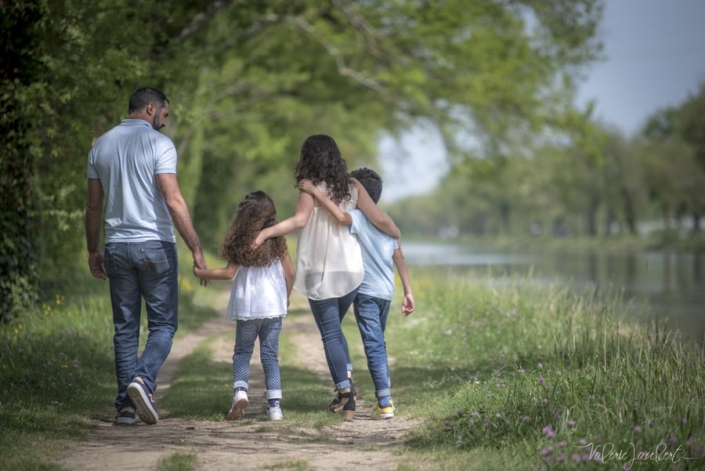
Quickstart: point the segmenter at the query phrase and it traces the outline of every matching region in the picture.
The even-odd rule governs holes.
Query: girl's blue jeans
[[[322,300],[308,300],[315,320],[320,332],[327,362],[333,380],[338,390],[350,388],[350,383],[347,372],[351,367],[348,345],[342,330],[342,320],[353,301],[357,292],[357,288],[351,292],[340,298],[333,298]]]
[[[243,388],[248,389],[249,373],[249,365],[253,352],[256,339],[260,339],[260,359],[264,373],[266,390],[265,395],[267,399],[282,399],[280,372],[278,360],[278,353],[279,339],[282,326],[282,317],[274,317],[274,318],[238,320],[236,326],[236,338],[233,359],[233,375],[234,381],[233,388]]]
[[[375,386],[375,394],[377,398],[390,396],[390,382],[387,351],[384,333],[391,302],[386,300],[358,293],[353,303],[354,313],[361,336],[367,360],[367,364]]]
[[[115,403],[117,410],[127,407],[134,407],[126,392],[127,387],[135,377],[141,377],[152,394],[156,389],[156,378],[161,367],[170,352],[173,337],[178,327],[178,257],[175,243],[161,241],[150,241],[135,243],[106,243],[104,264],[109,280],[114,329],[114,348],[118,393]],[[148,337],[143,353],[138,357],[141,310],[142,299],[146,305]]]

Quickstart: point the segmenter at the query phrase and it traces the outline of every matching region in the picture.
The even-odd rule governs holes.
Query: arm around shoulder
[[[358,191],[358,199],[357,206],[376,227],[387,234],[396,239],[401,239],[401,233],[391,218],[387,214],[380,210],[378,206],[374,202],[365,189],[357,180],[353,179],[354,182]]]

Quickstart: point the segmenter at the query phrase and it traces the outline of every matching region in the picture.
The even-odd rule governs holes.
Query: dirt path
[[[280,423],[254,421],[250,423],[195,421],[166,417],[156,425],[113,426],[111,421],[96,421],[97,428],[59,464],[74,471],[115,470],[154,470],[159,460],[174,453],[196,454],[198,469],[210,471],[275,469],[322,470],[350,469],[354,466],[371,471],[396,470],[402,459],[397,452],[402,447],[403,435],[419,423],[399,416],[387,421],[374,421],[369,419],[370,405],[359,401],[355,420],[318,429],[293,426],[285,420]],[[157,404],[168,392],[181,360],[190,354],[197,345],[211,337],[218,337],[215,341],[224,343],[215,347],[213,361],[231,363],[232,344],[222,339],[222,333],[233,330],[233,323],[226,320],[224,315],[175,342],[158,378],[159,388],[155,397]],[[292,334],[296,345],[307,347],[298,349],[298,364],[305,365],[325,381],[330,379],[319,335],[312,316],[290,316],[285,321],[283,330]],[[257,347],[251,363],[250,380],[252,389],[264,390],[264,380]],[[249,411],[261,411],[264,406],[262,398],[252,397]],[[292,297],[292,307],[307,307],[305,299]]]

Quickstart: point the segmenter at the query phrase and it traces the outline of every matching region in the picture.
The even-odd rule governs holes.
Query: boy
[[[323,193],[308,180],[302,180],[299,184],[299,189],[308,193],[340,223],[349,226],[351,233],[356,235],[361,247],[365,274],[353,303],[354,312],[363,343],[368,365],[375,387],[378,404],[371,415],[371,419],[389,419],[394,417],[394,408],[391,398],[389,371],[384,332],[394,289],[394,270],[392,262],[396,265],[404,290],[404,298],[402,304],[402,312],[405,317],[414,311],[415,306],[410,281],[402,252],[397,240],[377,229],[358,208],[345,214]],[[380,175],[368,168],[361,168],[350,174],[360,182],[375,203],[379,201],[382,189],[382,181]]]

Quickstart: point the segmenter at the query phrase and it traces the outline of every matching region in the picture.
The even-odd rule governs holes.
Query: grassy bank
[[[591,292],[578,294],[556,287],[537,287],[530,279],[448,278],[412,266],[411,271],[418,310],[405,320],[400,314],[399,298],[392,304],[387,339],[392,365],[392,392],[399,415],[423,418],[425,422],[407,437],[403,469],[487,470],[592,469],[703,469],[705,465],[705,382],[702,347],[652,324],[627,322],[621,316],[622,303],[616,297],[602,298]],[[47,297],[41,310],[0,328],[0,470],[60,469],[52,463],[67,443],[81,439],[90,429],[91,419],[112,420],[115,390],[110,309],[106,283],[80,276]],[[206,342],[184,361],[159,410],[173,417],[221,421],[230,399],[231,365],[209,362],[213,346]],[[319,406],[330,398],[330,385],[298,363],[293,337],[285,335],[281,342],[282,380],[287,398],[285,427],[326,425],[341,420]],[[184,262],[180,335],[215,314],[213,310],[192,304],[189,295],[198,289]],[[345,325],[361,396],[372,402],[374,389],[361,354],[356,326],[347,318]],[[294,306],[288,319],[311,314],[302,306]]]
[[[111,421],[115,412],[113,404],[116,390],[112,344],[113,325],[107,282],[92,278],[87,270],[77,272],[72,280],[53,283],[38,312],[30,312],[6,325],[0,325],[0,457],[0,470],[51,470],[60,468],[52,463],[69,442],[81,439],[90,429],[90,419]],[[190,302],[190,295],[196,287],[189,272],[191,265],[182,264],[179,336],[215,315],[214,311],[196,307]],[[142,345],[146,340],[146,314],[142,320]]]
[[[411,450],[440,460],[442,469],[620,469],[631,464],[636,469],[704,469],[705,413],[702,399],[705,395],[702,346],[682,342],[678,335],[660,330],[657,325],[621,321],[619,299],[600,299],[590,292],[578,295],[559,289],[538,288],[525,280],[502,281],[432,278],[413,272],[418,307],[412,317],[404,319],[394,311],[389,324],[388,347],[395,360],[392,370],[393,391],[400,411],[426,418],[427,425],[417,430],[407,441]]]

